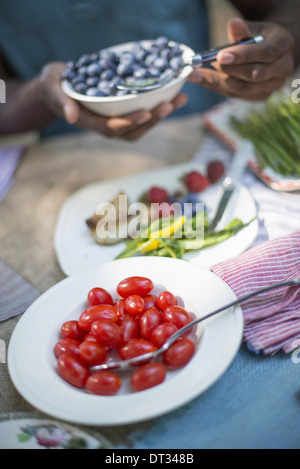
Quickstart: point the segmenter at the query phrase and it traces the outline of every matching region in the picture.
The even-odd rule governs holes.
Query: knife
[[[222,183],[222,194],[213,219],[208,229],[210,233],[214,231],[221,220],[231,197],[235,190],[243,174],[248,162],[250,156],[254,155],[254,148],[251,142],[245,140],[241,140],[233,156],[230,166]]]

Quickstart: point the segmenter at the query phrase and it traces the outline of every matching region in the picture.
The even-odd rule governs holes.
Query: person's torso
[[[197,52],[208,49],[209,29],[205,0],[52,0],[48,2],[40,0],[14,0],[10,2],[0,2],[0,48],[12,74],[22,79],[30,79],[37,75],[45,64],[54,61],[66,61],[75,60],[85,53],[90,53],[115,44],[154,38],[163,35],[177,42],[186,44]],[[180,113],[199,112],[211,106],[218,100],[217,96],[196,85],[187,84],[184,89],[190,96],[188,104]]]

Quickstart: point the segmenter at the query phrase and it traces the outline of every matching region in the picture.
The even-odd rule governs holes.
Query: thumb
[[[230,20],[229,21],[227,25],[227,32],[230,43],[234,43],[250,37],[252,36],[252,35],[249,28],[245,22],[242,19],[238,18],[234,18]]]

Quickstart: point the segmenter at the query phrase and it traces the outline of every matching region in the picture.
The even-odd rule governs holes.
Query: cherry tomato
[[[88,293],[87,299],[90,306],[94,305],[105,304],[113,305],[113,299],[111,295],[105,289],[98,287],[96,287],[91,289]]]
[[[168,291],[164,291],[158,296],[157,303],[158,308],[162,311],[167,307],[170,306],[177,305],[177,300],[175,296],[170,292]]]
[[[158,348],[159,348],[166,342],[168,338],[174,334],[178,329],[175,324],[166,322],[159,325],[154,329],[151,335],[151,342]]]
[[[145,339],[135,338],[136,339],[131,339],[121,347],[118,350],[119,356],[120,356],[122,360],[125,360],[135,357],[151,352],[155,351],[156,349],[155,345]]]
[[[86,331],[85,331],[79,327],[78,321],[74,320],[70,320],[72,321],[66,321],[61,327],[61,337],[66,338],[74,339],[79,341],[83,340],[86,334]]]
[[[89,341],[98,343],[98,342],[95,336],[90,332],[91,333],[87,333],[86,337],[85,335],[84,341]]]
[[[98,320],[110,320],[117,323],[118,316],[114,306],[110,305],[94,305],[96,306],[91,306],[86,309],[81,315],[78,322],[80,327],[86,331],[90,332],[92,323]]]
[[[166,370],[164,366],[160,363],[150,363],[143,365],[137,369],[132,373],[130,382],[132,387],[135,391],[141,391],[152,387],[157,385],[161,383],[165,380],[166,374]]]
[[[157,326],[163,322],[163,320],[161,312],[155,307],[150,307],[152,308],[149,308],[144,312],[140,318],[139,323],[140,333],[141,337],[145,338],[146,339],[150,339],[152,332]]]
[[[92,342],[91,340],[87,340],[82,342],[79,347],[79,358],[85,363],[90,366],[98,365],[106,362],[107,358],[107,353],[104,347],[100,343],[96,342]]]
[[[101,395],[114,395],[120,388],[122,384],[121,378],[116,374],[112,372],[108,371],[99,371],[89,376],[88,381],[87,379],[86,386],[87,390],[94,394]]]
[[[145,305],[145,310],[151,307],[156,307],[157,305],[157,296],[152,294],[150,294],[143,297],[143,298]]]
[[[121,317],[120,316],[118,323],[120,327],[122,335],[122,341],[127,343],[130,339],[139,337],[138,336],[139,330],[139,325],[137,319],[132,316],[125,314]]]
[[[145,277],[136,276],[132,276],[123,280],[118,284],[117,288],[117,292],[122,298],[126,298],[131,295],[135,295],[144,296],[148,295],[150,293],[154,286],[153,282],[149,279]]]
[[[99,320],[92,323],[91,330],[92,333],[101,344],[105,346],[118,347],[122,344],[122,335],[120,327],[114,322],[109,320]]]
[[[80,342],[74,339],[67,338],[63,338],[56,343],[54,349],[55,356],[58,357],[64,354],[70,354],[78,357],[79,351]]]
[[[132,315],[139,315],[143,312],[145,308],[145,304],[143,298],[138,295],[131,295],[125,299],[125,308],[126,312]]]
[[[173,305],[175,306],[169,306],[163,310],[163,320],[166,322],[170,322],[175,324],[179,329],[184,326],[190,323],[192,320],[190,313],[184,309],[184,308],[177,305]]]
[[[181,337],[175,342],[170,347],[163,355],[163,363],[168,366],[172,367],[177,368],[181,367],[187,364],[192,357],[195,351],[195,344],[190,338],[186,337]]]
[[[125,314],[126,314],[125,305],[125,300],[123,299],[119,299],[121,300],[117,300],[114,304],[115,309],[118,316],[119,317],[120,317]]]
[[[83,363],[76,357],[70,354],[64,354],[59,357],[58,360],[57,370],[59,375],[66,381],[70,384],[78,388],[84,388],[87,380],[89,376],[89,370],[88,366]]]

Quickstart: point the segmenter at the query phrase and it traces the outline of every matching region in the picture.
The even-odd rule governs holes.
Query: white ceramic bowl
[[[94,112],[96,114],[108,117],[120,116],[128,114],[142,109],[150,111],[162,102],[167,102],[172,101],[182,88],[188,76],[192,71],[192,67],[188,66],[183,69],[180,75],[169,82],[160,88],[154,90],[136,94],[122,96],[98,97],[87,96],[76,92],[70,83],[66,80],[62,80],[62,89],[68,96],[77,101],[83,106]],[[134,43],[130,42],[108,48],[117,53],[127,50],[130,50]],[[184,59],[194,55],[194,51],[185,45],[181,45]],[[153,42],[152,40],[145,40],[140,43],[145,46]]]

